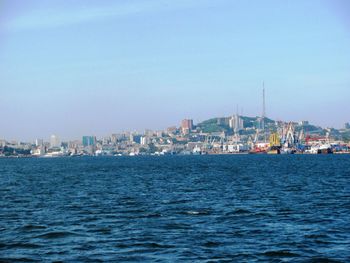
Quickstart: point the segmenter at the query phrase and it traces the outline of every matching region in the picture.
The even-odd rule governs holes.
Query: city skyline
[[[47,138],[52,134],[58,134],[62,139],[79,138],[84,134],[100,136],[125,130],[164,129],[178,123],[185,118],[193,119],[195,123],[214,117],[234,115],[238,104],[245,116],[260,116],[262,107],[262,82],[265,81],[266,95],[266,116],[276,120],[295,121],[308,120],[316,125],[339,128],[349,121],[350,106],[348,102],[350,95],[350,20],[345,10],[350,10],[347,1],[294,1],[286,4],[276,1],[253,1],[249,3],[242,1],[177,1],[173,3],[154,1],[74,1],[52,1],[45,3],[38,1],[3,1],[1,5],[0,36],[0,89],[3,100],[0,106],[0,114],[3,124],[0,130],[0,138],[32,140],[36,138]]]
[[[83,145],[90,145],[96,143],[97,140],[102,140],[115,136],[148,136],[149,133],[156,134],[166,134],[176,130],[182,134],[187,135],[193,131],[209,135],[224,132],[225,136],[229,133],[238,134],[243,130],[249,130],[252,128],[244,126],[244,119],[250,119],[249,122],[254,122],[253,126],[255,130],[261,132],[266,131],[271,132],[270,128],[266,128],[266,122],[273,123],[273,126],[286,126],[290,125],[297,126],[308,126],[312,127],[310,131],[305,130],[305,136],[312,134],[317,130],[317,132],[324,131],[338,131],[347,132],[350,128],[350,122],[344,122],[341,128],[327,127],[322,127],[306,120],[290,121],[292,120],[274,120],[266,116],[245,116],[239,113],[238,108],[235,114],[220,117],[214,116],[201,122],[194,122],[193,119],[188,118],[180,120],[179,122],[160,129],[155,129],[150,127],[138,130],[124,129],[116,131],[111,131],[105,134],[88,133],[84,132],[75,137],[61,137],[61,134],[55,133],[47,134],[43,136],[38,136],[29,139],[17,138],[0,138],[0,142],[21,143],[31,143],[39,146],[45,142],[56,147],[63,142],[72,142],[81,141]],[[203,126],[208,125],[208,123],[213,122],[218,125],[222,125],[223,130],[220,132],[213,132],[203,131]]]

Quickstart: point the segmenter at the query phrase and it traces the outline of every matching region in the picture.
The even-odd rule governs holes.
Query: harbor
[[[350,148],[349,137],[350,129],[341,129],[323,128],[312,125],[305,121],[299,122],[289,122],[273,121],[267,118],[234,115],[226,118],[214,118],[194,125],[192,120],[182,120],[180,127],[171,127],[161,131],[147,130],[141,133],[137,132],[126,132],[99,138],[95,136],[83,136],[81,140],[61,141],[57,135],[52,135],[48,143],[41,139],[37,139],[32,143],[17,142],[0,140],[0,157],[32,157],[47,158],[93,156],[136,156],[153,155],[157,156],[170,155],[202,155],[225,154],[350,154]]]

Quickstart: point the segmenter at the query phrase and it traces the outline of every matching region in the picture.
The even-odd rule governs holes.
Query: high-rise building
[[[193,128],[193,120],[191,119],[184,119],[183,121],[182,119],[181,125],[181,129],[184,134],[186,134],[190,132]]]
[[[348,122],[349,123],[345,123],[344,128],[346,129],[350,129],[350,123]]]
[[[136,143],[140,144],[141,140],[141,138],[142,136],[138,134],[131,134],[130,137],[130,142],[135,143]]]
[[[38,148],[38,146],[42,146],[44,144],[43,139],[37,139],[35,140],[35,144]]]
[[[83,136],[82,139],[82,143],[84,147],[91,146],[95,146],[96,144],[96,137],[94,136]]]
[[[235,133],[239,132],[239,131],[244,129],[244,122],[242,118],[237,114],[233,116],[232,116],[229,121],[229,125],[231,129],[232,128]]]
[[[111,139],[108,135],[108,137],[103,137],[102,140],[102,144],[105,145],[109,145],[111,143]]]
[[[51,135],[50,140],[50,147],[53,148],[57,148],[61,146],[61,143],[59,137],[55,135]]]
[[[146,129],[144,133],[144,135],[150,137],[154,136],[154,131],[149,129]]]
[[[6,146],[6,140],[0,140],[0,146],[2,147]]]
[[[224,118],[217,118],[217,125],[229,125],[230,118],[222,117]]]
[[[160,138],[161,137],[163,137],[163,131],[156,131],[156,136]]]
[[[305,126],[309,125],[309,121],[300,121],[299,124],[301,126]]]
[[[140,139],[140,144],[143,145],[147,145],[149,140],[148,137],[144,136],[143,135]]]

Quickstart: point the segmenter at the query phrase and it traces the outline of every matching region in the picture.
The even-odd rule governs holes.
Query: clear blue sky
[[[105,135],[124,130],[162,129],[172,125],[178,125],[182,118],[192,118],[196,122],[212,117],[227,116],[235,112],[237,103],[244,114],[255,116],[261,114],[261,92],[263,80],[266,86],[267,116],[274,119],[287,120],[309,120],[318,125],[340,127],[350,119],[350,1],[295,0],[291,1],[229,0],[169,0],[60,1],[2,0],[0,4],[0,120],[0,138],[30,140],[37,137],[47,139],[50,134],[57,134],[64,139],[80,138],[83,134]]]

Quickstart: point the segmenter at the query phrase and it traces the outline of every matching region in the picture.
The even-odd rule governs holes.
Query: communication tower
[[[266,111],[265,96],[265,86],[263,81],[263,95],[262,93],[263,99],[262,97],[263,101],[262,116],[262,129],[265,130],[265,123]]]
[[[261,126],[261,129],[263,130],[264,138],[265,143],[266,141],[267,136],[266,133],[265,124],[266,110],[265,93],[265,85],[263,80],[263,87],[262,98],[263,102],[262,109]]]

